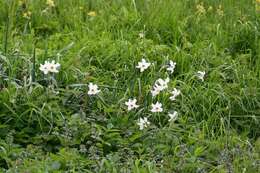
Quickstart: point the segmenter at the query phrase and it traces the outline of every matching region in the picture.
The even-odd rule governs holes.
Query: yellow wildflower
[[[88,16],[95,17],[97,15],[95,11],[91,11],[87,13]]]
[[[208,11],[212,11],[213,9],[213,7],[211,6],[209,6]]]
[[[19,0],[18,3],[19,6],[21,6],[26,3],[22,0]]]
[[[256,11],[259,12],[260,12],[260,5],[256,5]]]
[[[28,11],[23,13],[23,17],[29,19],[31,18],[31,13],[32,12]]]
[[[206,12],[205,8],[204,7],[203,3],[199,4],[197,4],[196,7],[198,13],[201,14],[205,14]]]
[[[260,12],[260,0],[256,0],[255,7],[257,12]]]
[[[217,10],[217,14],[220,16],[223,16],[224,15],[224,11],[222,10],[222,6],[220,4]]]
[[[53,0],[47,0],[46,3],[49,7],[55,7],[55,4]]]

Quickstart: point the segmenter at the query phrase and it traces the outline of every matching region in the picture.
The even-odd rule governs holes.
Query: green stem
[[[5,35],[4,48],[4,52],[6,56],[7,53],[8,44],[8,40],[9,26],[9,14],[8,9],[7,7],[7,11],[6,24]]]
[[[32,67],[32,72],[31,70],[32,76],[32,82],[35,82],[35,64],[36,50],[36,43],[38,42],[35,42],[33,51],[33,55],[32,64],[33,62]]]

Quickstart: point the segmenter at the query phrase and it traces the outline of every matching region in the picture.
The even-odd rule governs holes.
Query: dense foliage
[[[260,11],[260,1],[242,0],[0,0],[0,171],[5,172],[132,172],[140,173],[155,172],[219,172],[256,173],[260,171]],[[150,92],[156,80],[169,78],[168,89],[178,88],[181,94],[173,101],[167,91],[153,98]],[[44,62],[53,60],[61,65],[58,71],[50,74],[43,74]],[[163,112],[151,113],[151,105],[157,102],[163,103]],[[149,67],[142,72],[137,67],[143,58],[149,62]],[[130,110],[124,102],[135,97],[137,106]],[[170,61],[176,62],[176,67],[171,75],[165,68]],[[169,121],[168,111],[175,111],[179,114],[175,121]],[[141,128],[139,119],[147,116],[149,122]],[[94,93],[89,92],[89,83],[93,83],[93,88],[100,87]],[[198,78],[198,71],[206,72],[205,77]]]

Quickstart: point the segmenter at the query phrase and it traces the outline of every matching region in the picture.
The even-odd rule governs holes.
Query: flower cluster
[[[197,13],[202,15],[206,13],[206,10],[203,3],[199,4],[196,5]]]
[[[152,97],[154,97],[161,93],[163,91],[168,89],[168,85],[170,81],[170,77],[168,77],[164,79],[160,78],[156,80],[151,90]],[[60,65],[59,63],[55,63],[54,59],[53,61],[45,61],[45,63],[44,64],[40,64],[40,70],[46,75],[49,73],[58,73],[59,71]],[[125,103],[126,106],[128,111],[131,111],[140,107],[141,106],[137,104],[137,99],[135,98],[129,99]],[[87,94],[91,96],[96,95],[101,92],[97,84],[89,83],[88,86],[88,90]],[[160,113],[164,111],[162,103],[161,104],[158,100],[156,103],[152,103],[150,111],[153,113]],[[151,64],[151,63],[144,59],[137,63],[139,64],[135,67],[141,70],[140,71],[140,72],[144,72],[147,68],[148,69]],[[150,125],[150,123],[147,117],[143,117],[145,118],[140,118],[137,123],[138,127],[139,125],[140,130],[142,130]],[[177,97],[181,94],[181,91],[176,88],[172,88],[174,89],[170,92],[171,96],[168,98],[172,101],[175,101]],[[168,122],[173,122],[177,119],[178,115],[178,111],[170,111],[168,114],[169,118]],[[170,60],[166,70],[169,71],[171,75],[174,71],[176,66],[176,63]],[[195,75],[196,77],[202,81],[204,81],[204,79],[206,72],[204,71],[198,71]]]
[[[151,91],[153,97],[154,97],[160,93],[162,91],[168,88],[168,84],[170,80],[171,79],[167,78],[164,80],[160,78],[155,82],[155,83],[152,90]]]
[[[208,12],[212,12],[214,9],[214,7],[210,6],[208,6],[208,9],[205,5],[204,7],[204,3],[200,3],[196,5],[196,13],[200,15],[204,15]],[[222,6],[220,5],[217,6],[219,7],[215,7],[215,11],[218,16],[222,17],[224,16],[224,12]],[[260,0],[255,0],[258,1]]]
[[[170,78],[168,77],[165,79],[160,78],[156,80],[151,90],[152,97],[158,96],[157,95],[161,92],[167,89],[168,89],[168,83],[170,82]],[[149,110],[153,113],[158,113],[163,112],[163,104],[157,101],[156,103],[152,103],[151,106],[151,110]],[[137,63],[139,64],[135,67],[141,70],[140,71],[140,72],[144,72],[147,68],[148,69],[151,64],[150,62],[144,59]],[[132,110],[140,107],[141,106],[137,105],[137,100],[135,99],[130,99],[124,104],[127,106],[127,110],[130,111]],[[139,125],[140,130],[142,130],[150,125],[150,122],[149,122],[147,117],[143,117],[145,118],[140,118],[137,123],[137,125]],[[176,88],[172,88],[174,89],[170,92],[171,95],[169,99],[172,101],[175,101],[177,97],[181,94],[181,91]],[[171,75],[174,71],[176,66],[176,62],[173,62],[171,59],[168,64],[166,69]],[[173,111],[168,113],[169,118],[168,122],[173,122],[177,119],[178,115],[178,111]],[[204,81],[204,79],[206,72],[204,71],[198,71],[195,75],[196,77],[202,81]]]
[[[59,71],[60,65],[59,63],[55,63],[54,59],[53,61],[49,62],[51,61],[45,61],[45,62],[44,64],[40,64],[40,69],[39,67],[40,71],[41,71],[46,75],[49,73],[58,73]]]

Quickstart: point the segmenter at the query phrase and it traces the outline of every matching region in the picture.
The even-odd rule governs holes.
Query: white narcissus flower
[[[46,76],[49,72],[49,62],[47,61],[45,61],[45,64],[40,64],[40,69],[39,67],[40,71],[42,71]]]
[[[167,78],[164,80],[160,78],[155,82],[155,87],[156,85],[159,89],[160,88],[161,91],[168,88],[168,84],[170,80],[171,79]]]
[[[135,67],[141,70],[139,71],[142,72],[148,68],[148,67],[152,64],[148,62],[144,59],[142,59],[139,63],[138,61],[138,65]]]
[[[167,121],[171,122],[173,122],[177,119],[178,115],[178,112],[174,111],[173,113],[169,113],[168,116],[171,118]]]
[[[154,113],[158,112],[162,112],[163,111],[162,104],[158,102],[154,103],[156,104],[152,104],[152,107],[151,112],[155,112]]]
[[[167,78],[164,80],[160,78],[155,82],[155,83],[152,90],[151,91],[153,97],[157,95],[162,91],[168,88],[168,84],[170,80],[171,79]]]
[[[176,62],[173,62],[171,59],[167,68],[167,72],[168,71],[172,74],[173,73],[176,66]]]
[[[95,95],[99,93],[101,91],[99,90],[97,85],[92,83],[89,83],[88,88],[89,86],[88,95]]]
[[[142,130],[147,127],[149,127],[147,126],[151,124],[150,123],[146,117],[142,118],[140,118],[137,123],[137,125],[139,125],[140,130]]]
[[[49,71],[53,73],[57,73],[60,71],[58,71],[60,67],[60,64],[59,63],[55,63],[54,59],[53,62],[52,60],[50,64],[49,62]]]
[[[130,111],[131,110],[139,107],[140,106],[136,104],[137,100],[135,99],[129,99],[126,103],[125,101],[125,105],[128,106],[128,111]]]
[[[176,97],[180,95],[181,91],[175,88],[174,88],[172,92],[171,90],[172,97],[171,95],[170,100],[174,101],[175,99],[176,101]]]
[[[204,79],[206,72],[204,71],[198,71],[196,75],[200,80],[204,81]]]
[[[151,91],[152,97],[154,97],[160,93],[161,89],[160,87],[154,86],[152,90]]]

